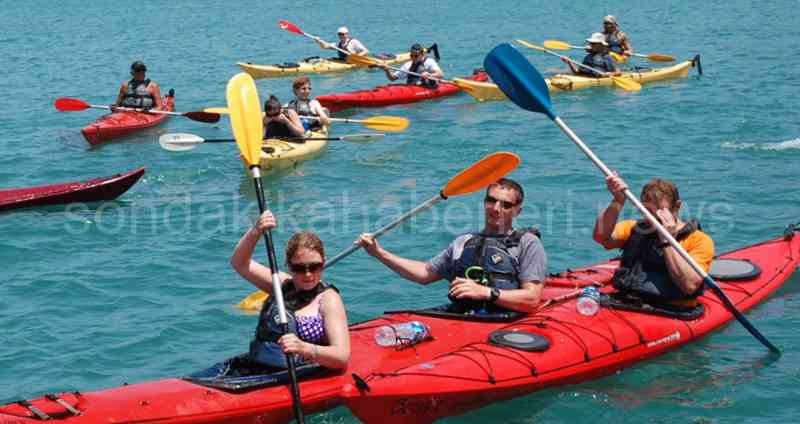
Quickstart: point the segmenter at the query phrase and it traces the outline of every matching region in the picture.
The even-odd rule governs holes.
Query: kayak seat
[[[529,351],[544,351],[550,348],[550,341],[545,337],[541,335],[525,331],[496,330],[489,334],[489,343],[494,345],[513,348],[518,350]]]
[[[395,54],[387,53],[381,53],[377,55],[374,57],[383,60],[392,60],[396,58],[397,57]]]
[[[200,385],[236,393],[285,384],[290,380],[288,370],[263,366],[250,360],[249,355],[246,353],[218,363],[204,370],[182,378],[185,380]],[[303,379],[318,375],[328,370],[317,363],[296,365],[296,371],[298,379]]]
[[[709,273],[714,280],[731,281],[743,281],[755,279],[761,274],[761,269],[754,263],[746,259],[713,259]]]
[[[446,304],[440,306],[422,309],[408,310],[399,310],[385,311],[384,314],[395,314],[410,313],[425,316],[429,316],[439,318],[480,322],[506,322],[513,321],[526,315],[522,313],[514,311],[510,311],[491,313],[483,313],[465,312],[457,310],[453,304]]]
[[[698,303],[697,306],[691,307],[663,304],[655,304],[649,303],[637,296],[616,292],[609,295],[601,295],[600,303],[603,307],[643,313],[667,317],[687,321],[694,320],[701,317],[705,311],[702,303]]]
[[[275,67],[283,69],[288,69],[299,68],[300,65],[298,63],[290,62],[285,62],[281,64],[274,64]]]

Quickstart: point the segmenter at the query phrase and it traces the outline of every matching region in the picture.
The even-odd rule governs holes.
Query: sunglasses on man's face
[[[320,262],[314,262],[312,263],[307,263],[303,264],[299,263],[293,263],[289,264],[289,268],[292,273],[304,274],[307,273],[315,273],[320,271],[323,269],[324,263]]]
[[[270,114],[266,114],[266,117],[270,118],[274,118],[280,115],[280,112],[276,112],[278,113]]]
[[[485,204],[493,205],[499,202],[502,208],[507,210],[512,208],[517,205],[517,203],[500,200],[495,198],[495,197],[488,195],[487,194],[484,200]]]

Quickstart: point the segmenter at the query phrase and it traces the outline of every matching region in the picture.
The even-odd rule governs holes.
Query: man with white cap
[[[630,56],[633,52],[631,45],[625,33],[619,30],[619,25],[614,15],[608,15],[603,18],[603,34],[610,50],[615,53],[626,56]]]
[[[337,33],[339,38],[339,42],[336,45],[339,49],[347,51],[352,54],[356,54],[361,56],[365,56],[369,54],[369,50],[358,40],[350,37],[348,28],[343,26],[338,28]],[[318,41],[321,48],[328,49],[334,49],[335,47],[331,44]],[[346,60],[347,56],[348,55],[339,50],[338,53],[338,59],[342,61]]]
[[[616,66],[614,61],[608,52],[608,45],[602,33],[593,33],[590,38],[586,39],[587,44],[586,49],[588,53],[584,58],[582,62],[583,64],[596,70],[596,71],[576,66],[565,57],[561,58],[571,69],[574,74],[600,78],[605,74],[620,75],[621,73]]]

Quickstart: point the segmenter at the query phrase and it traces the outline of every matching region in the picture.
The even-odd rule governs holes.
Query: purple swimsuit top
[[[297,334],[300,339],[309,343],[318,344],[327,344],[327,338],[325,332],[324,319],[319,312],[319,308],[324,297],[324,293],[319,297],[318,304],[318,310],[316,315],[311,315],[307,316],[301,315],[294,315],[297,323]]]

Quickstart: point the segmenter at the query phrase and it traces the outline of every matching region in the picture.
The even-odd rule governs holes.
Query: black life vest
[[[684,293],[675,283],[669,274],[662,250],[663,246],[659,239],[657,231],[645,221],[639,221],[633,229],[629,238],[623,247],[620,267],[615,273],[612,281],[615,288],[620,291],[634,294],[648,301],[657,302],[666,302],[678,300],[695,299],[703,293],[703,286],[693,293],[689,294]],[[679,242],[687,237],[695,231],[700,230],[699,221],[691,220],[673,237]]]
[[[148,79],[141,81],[132,78],[128,83],[127,89],[123,97],[121,106],[125,107],[140,108],[152,108],[155,104],[153,96],[147,89],[151,80]]]
[[[263,365],[281,368],[287,368],[285,357],[277,341],[285,334],[280,323],[279,309],[274,296],[270,296],[266,304],[262,307],[254,339],[250,344],[250,359]],[[314,289],[306,291],[297,290],[292,282],[289,281],[283,285],[284,303],[286,310],[288,331],[297,334],[297,325],[294,312],[306,306],[324,291],[331,288],[339,292],[334,286],[320,282]]]
[[[348,37],[348,39],[344,42],[338,42],[337,45],[341,50],[339,50],[337,51],[338,55],[338,59],[342,61],[346,61],[348,54],[346,54],[341,51],[342,50],[349,51],[347,47],[348,47],[352,39]]]
[[[274,121],[270,121],[265,127],[264,139],[273,139],[277,138],[282,139],[286,139],[297,138],[290,130],[287,124]]]
[[[431,88],[435,88],[438,86],[438,82],[434,80],[428,79],[424,79],[416,75],[408,74],[407,72],[407,79],[406,83],[410,85],[420,85],[424,87]],[[424,62],[428,60],[427,56],[425,59],[419,62],[412,62],[409,71],[417,73],[420,73],[420,68],[423,68]]]
[[[519,278],[520,268],[519,259],[511,255],[509,249],[519,246],[521,239],[528,232],[540,239],[540,232],[534,228],[525,228],[517,230],[505,235],[494,235],[474,234],[465,243],[461,254],[455,261],[455,277],[466,277],[467,270],[473,267],[480,267],[483,271],[479,282],[493,288],[504,290],[520,289],[521,285]],[[505,311],[505,309],[488,302],[468,299],[451,299],[457,308],[466,311],[476,311],[483,310],[490,313],[501,311]],[[468,277],[475,278],[474,274]]]

